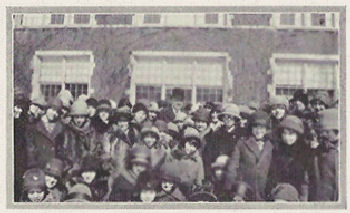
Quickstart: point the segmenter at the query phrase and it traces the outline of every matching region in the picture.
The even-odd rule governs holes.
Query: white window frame
[[[314,54],[290,54],[280,53],[276,53],[271,55],[270,62],[270,70],[268,70],[268,74],[272,74],[272,81],[271,83],[267,85],[269,96],[276,95],[276,93],[277,83],[275,79],[275,72],[278,68],[276,63],[276,59],[282,59],[294,61],[320,61],[334,63],[336,64],[336,66],[334,74],[334,83],[335,87],[334,89],[339,91],[339,64],[340,60],[339,55]],[[294,88],[301,89],[307,89],[303,84],[299,87],[293,87],[293,85],[291,85],[290,89]],[[308,88],[311,89],[316,89],[314,88]]]
[[[75,83],[88,84],[87,92],[87,96],[93,93],[93,89],[91,85],[91,77],[93,73],[95,65],[92,51],[35,51],[35,53],[33,57],[33,71],[34,69],[32,76],[32,90],[31,97],[34,98],[38,97],[41,93],[40,84],[45,83],[50,84],[50,82],[40,82],[41,62],[40,57],[43,56],[63,56],[61,57],[68,56],[82,56],[82,55],[91,57],[90,58],[90,63],[89,61],[90,67],[89,78],[88,82],[84,81],[79,82],[75,82]],[[67,83],[63,80],[62,79],[61,86],[62,84],[61,89],[65,89],[65,84]],[[65,60],[63,60],[63,64],[62,62],[63,69],[65,69]],[[63,75],[65,72],[64,70]]]

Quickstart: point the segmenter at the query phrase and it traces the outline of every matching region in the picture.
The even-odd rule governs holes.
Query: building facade
[[[208,13],[189,12],[183,13],[137,13],[50,13],[44,14],[29,13],[13,15],[14,35],[14,85],[27,92],[30,97],[36,97],[41,93],[47,97],[56,95],[62,88],[70,90],[75,98],[83,93],[96,98],[109,98],[117,101],[124,96],[128,96],[132,103],[144,98],[152,100],[168,100],[173,88],[180,87],[185,90],[185,101],[189,103],[208,102],[227,102],[246,103],[251,100],[265,101],[270,95],[283,95],[290,97],[296,89],[305,89],[310,91],[325,90],[336,97],[339,85],[339,12],[263,13],[212,12]]]

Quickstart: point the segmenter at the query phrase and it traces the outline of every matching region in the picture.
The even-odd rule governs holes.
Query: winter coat
[[[272,156],[273,156],[270,167],[268,176],[268,180],[266,188],[266,192],[267,194],[271,193],[271,190],[276,187],[280,183],[287,183],[295,187],[298,191],[300,196],[300,200],[306,201],[308,195],[307,166],[308,154],[310,150],[306,148],[304,144],[299,140],[294,144],[290,146],[283,143],[279,141],[277,148],[273,151]]]
[[[269,168],[271,162],[273,146],[269,140],[265,141],[263,149],[260,152],[255,137],[251,137],[247,140],[240,140],[231,155],[231,157],[228,163],[227,174],[227,180],[229,183],[233,183],[236,181],[242,181],[248,184],[252,189],[254,194],[252,199],[259,200],[265,200],[265,190]]]
[[[166,149],[160,144],[156,145],[151,148],[147,147],[143,142],[141,142],[133,145],[133,149],[134,148],[138,146],[145,147],[150,150],[151,162],[151,168],[154,170],[156,170],[160,168],[165,161],[166,159],[170,157],[170,149]]]
[[[56,142],[63,140],[62,135],[63,130],[64,132],[63,125],[58,121],[55,123],[52,132],[48,132],[45,127],[44,120],[40,120],[36,125],[35,129],[31,132],[27,134],[27,157],[28,155],[27,167],[34,167],[43,168],[48,161],[53,158],[58,157],[56,151],[58,143]]]
[[[317,196],[317,201],[338,201],[338,175],[339,169],[338,171],[339,154],[337,144],[333,144],[328,142],[323,148],[318,160],[320,172],[319,174],[320,180],[318,185]]]
[[[136,199],[134,198],[138,196],[138,192],[136,188],[136,182],[137,178],[131,171],[123,170],[125,171],[121,171],[119,176],[114,179],[113,182],[111,191],[109,195],[109,201],[125,201],[123,202],[130,201],[134,200]]]
[[[107,194],[108,190],[108,185],[107,180],[98,178],[100,179],[95,179],[89,184],[86,185],[90,188],[92,195],[92,200],[90,201],[102,201],[105,195]]]

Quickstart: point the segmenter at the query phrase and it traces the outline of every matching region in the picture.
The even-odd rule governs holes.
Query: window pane
[[[218,14],[206,14],[205,17],[205,23],[208,24],[218,24]]]
[[[51,24],[63,24],[64,22],[64,15],[62,14],[52,14],[51,17]]]
[[[136,85],[136,101],[140,99],[146,99],[152,101],[159,101],[161,97],[161,87],[159,86],[144,86]]]
[[[74,17],[74,23],[77,24],[89,24],[90,22],[90,15],[86,14],[75,14]]]
[[[95,16],[96,22],[97,24],[106,25],[131,25],[132,23],[132,19],[133,15],[129,14],[110,15],[104,15],[100,14]]]
[[[312,13],[311,16],[311,24],[314,26],[325,26],[326,18],[325,14]]]
[[[145,15],[144,16],[144,23],[147,24],[156,24],[160,23],[161,19],[161,16],[158,14],[147,14]]]
[[[280,17],[280,25],[295,25],[295,14],[281,14]]]

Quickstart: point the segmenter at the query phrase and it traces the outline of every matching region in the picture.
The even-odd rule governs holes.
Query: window
[[[184,103],[191,103],[192,95],[192,89],[182,88],[180,88],[184,90]],[[165,97],[166,95],[166,100],[168,100],[169,101],[171,97],[172,93],[172,92],[174,88],[167,88],[166,91]]]
[[[197,102],[222,102],[222,98],[223,94],[222,93],[222,89],[217,88],[203,87],[198,87],[197,90]]]
[[[295,25],[295,14],[281,14],[280,17],[280,25]]]
[[[161,87],[159,86],[152,86],[136,85],[136,100],[145,99],[153,101],[157,101],[161,100]]]
[[[206,14],[205,17],[205,23],[208,24],[218,24],[219,20],[219,18],[218,14]]]
[[[88,84],[82,84],[70,83],[66,83],[65,85],[65,89],[71,92],[71,93],[75,100],[76,99],[82,94],[86,94],[87,95],[88,88]]]
[[[90,15],[86,14],[75,14],[74,17],[74,24],[90,24]]]
[[[42,94],[43,94],[46,99],[49,97],[54,97],[60,92],[62,87],[61,88],[61,84],[41,84],[40,86],[40,90]]]
[[[35,62],[39,66],[35,66],[33,75],[36,76],[32,82],[32,97],[37,97],[41,93],[46,97],[54,97],[63,89],[69,90],[75,99],[79,97],[82,94],[89,95],[91,76],[92,75],[94,66],[92,53],[88,51],[36,51],[34,57]]]
[[[52,14],[51,17],[51,24],[63,24],[64,22],[64,14]]]
[[[230,19],[231,23],[229,23],[233,26],[237,26],[241,25],[246,26],[244,25],[259,26],[266,26],[270,25],[270,22],[271,14],[230,14]]]
[[[147,14],[145,15],[144,16],[144,24],[160,24],[161,20],[161,15],[157,14]]]
[[[104,15],[100,14],[102,15],[97,15],[95,16],[96,22],[99,25],[131,25],[132,23],[132,19],[133,15],[129,14],[108,15]]]
[[[326,26],[326,15],[324,14],[312,13],[311,16],[311,25],[314,26]]]

